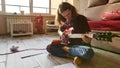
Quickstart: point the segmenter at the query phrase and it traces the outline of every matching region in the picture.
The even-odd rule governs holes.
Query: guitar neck
[[[90,34],[70,34],[68,35],[70,39],[71,38],[82,38],[83,36],[84,35],[85,35],[91,38],[95,38],[97,40],[107,41],[112,42],[112,38],[115,37],[120,37],[119,35],[108,32],[96,32],[98,33]]]
[[[95,34],[69,34],[69,36],[68,34],[69,38],[82,38],[83,36],[83,35],[87,36],[91,38],[95,37],[93,35]]]

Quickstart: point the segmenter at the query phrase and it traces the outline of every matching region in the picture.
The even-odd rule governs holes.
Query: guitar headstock
[[[98,32],[94,34],[93,37],[94,38],[97,40],[108,41],[108,42],[112,42],[112,38],[114,37],[118,37],[119,36],[110,32]]]

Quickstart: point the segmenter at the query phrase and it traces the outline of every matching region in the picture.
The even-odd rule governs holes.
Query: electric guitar
[[[85,35],[91,38],[95,38],[96,40],[100,40],[105,41],[112,42],[112,38],[115,37],[119,37],[120,39],[120,35],[114,34],[110,32],[96,32],[98,33],[88,34],[71,34],[67,35],[70,37],[68,38],[82,38],[82,35]]]

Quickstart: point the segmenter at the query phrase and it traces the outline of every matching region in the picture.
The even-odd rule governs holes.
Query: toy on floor
[[[46,48],[32,48],[20,50],[17,49],[20,47],[16,46],[12,46],[10,49],[11,52],[7,53],[0,54],[1,55],[7,55],[15,53],[20,52],[31,50],[46,50]]]
[[[12,46],[12,48],[10,48],[10,50],[12,53],[19,52],[18,48],[20,47],[17,46]]]

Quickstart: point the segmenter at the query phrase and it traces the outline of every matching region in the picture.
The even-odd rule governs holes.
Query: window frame
[[[52,7],[50,6],[51,5],[51,0],[49,0],[49,8],[48,8],[48,11],[49,11],[48,13],[45,12],[45,13],[33,13],[33,0],[29,0],[29,6],[28,7],[29,7],[29,13],[28,13],[30,16],[31,14],[51,14],[51,12],[50,13],[51,9],[50,8]],[[3,13],[2,14],[13,14],[11,12],[6,12],[6,3],[5,3],[5,0],[1,0],[1,8]],[[26,7],[26,6],[22,6],[22,5],[20,7]],[[15,5],[15,6],[19,6],[19,5]],[[18,14],[20,14],[19,12]],[[14,6],[14,5],[13,6]]]
[[[45,14],[45,15],[55,15],[51,13],[56,13],[52,11],[53,10],[55,11],[57,10],[57,8],[51,7],[51,0],[49,0],[49,7],[48,10],[49,12],[48,13],[35,13],[33,12],[33,0],[29,0],[29,12],[28,15],[34,15],[34,14],[37,14],[38,15],[38,14],[43,14],[44,15]],[[6,14],[7,15],[7,14],[13,14],[13,13],[8,13],[6,12],[6,4],[5,4],[5,0],[1,0],[1,8],[2,8],[2,11],[0,12],[0,15],[2,13],[2,14]],[[64,0],[61,0],[63,2]],[[27,15],[26,13],[25,15]],[[65,1],[66,1],[66,0]]]

